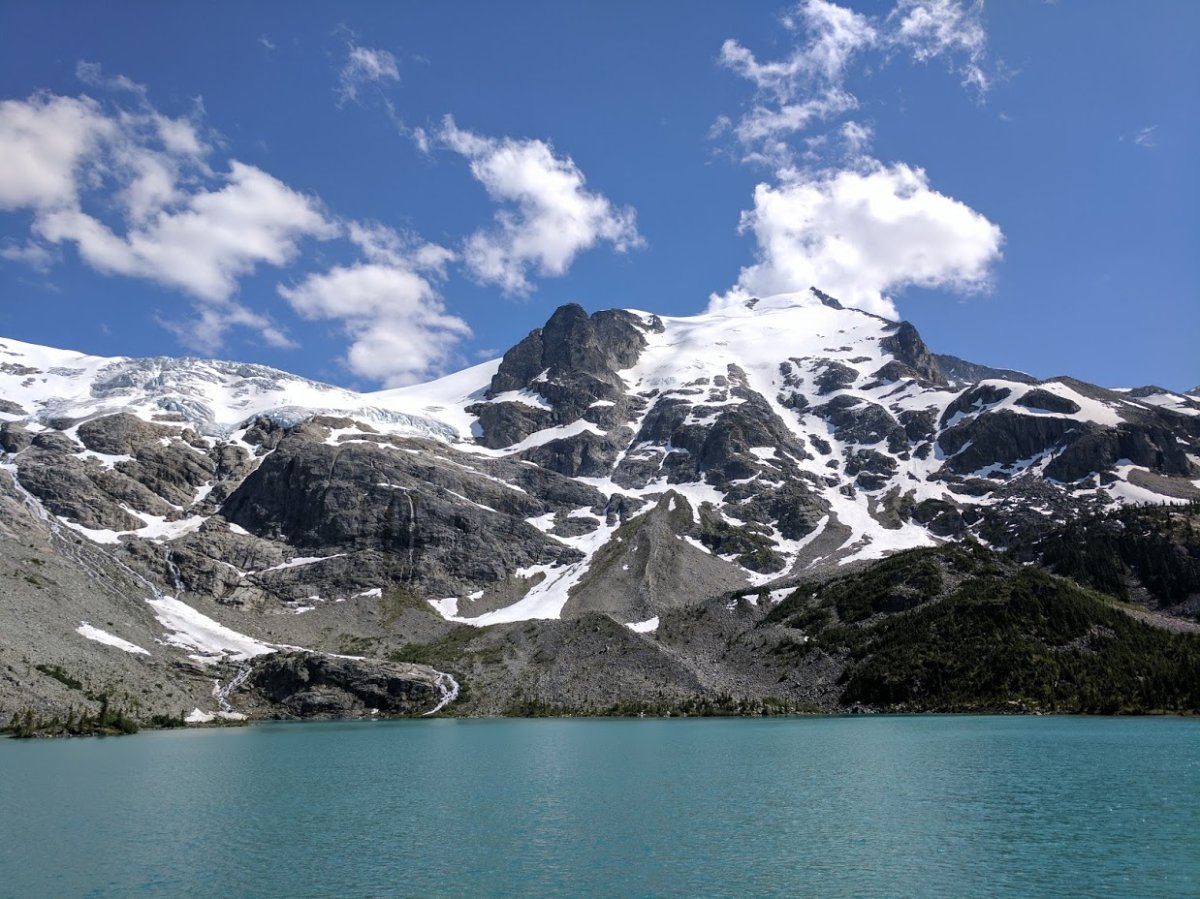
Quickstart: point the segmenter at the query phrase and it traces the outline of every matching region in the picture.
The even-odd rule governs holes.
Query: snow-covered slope
[[[148,421],[183,420],[204,434],[225,435],[262,415],[289,424],[317,414],[351,417],[391,433],[403,433],[452,441],[470,438],[469,423],[459,412],[470,392],[486,385],[498,362],[489,362],[415,389],[358,393],[255,364],[186,358],[155,357],[141,358],[92,356],[67,350],[47,348],[6,338],[0,339],[0,397],[8,402],[0,409],[0,420],[21,420],[40,425],[60,418],[80,419],[126,411]]]
[[[711,585],[759,584],[968,535],[994,544],[1108,504],[1200,497],[1200,407],[1192,397],[1149,388],[1117,392],[1063,378],[1040,382],[999,377],[952,385],[912,327],[847,308],[816,290],[761,299],[692,317],[662,317],[643,311],[586,312],[566,306],[501,358],[419,386],[361,394],[252,364],[186,359],[103,358],[0,339],[0,468],[12,475],[12,491],[91,541],[118,547],[141,541],[153,558],[164,557],[176,592],[199,592],[223,602],[303,615],[355,596],[376,602],[390,583],[428,600],[442,616],[480,625],[604,610],[624,621],[644,621]],[[699,571],[698,580],[665,573]]]

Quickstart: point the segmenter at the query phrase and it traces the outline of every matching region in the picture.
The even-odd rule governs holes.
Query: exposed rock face
[[[623,387],[616,372],[631,366],[646,345],[643,330],[645,326],[637,316],[620,310],[603,311],[590,316],[577,304],[568,304],[557,309],[544,327],[536,330],[506,353],[491,383],[490,392],[492,396],[506,391],[532,388],[535,383],[549,385],[535,389],[548,399],[559,393],[566,399],[574,398],[576,388],[603,390],[596,382],[618,391]],[[606,397],[591,395],[590,401]],[[547,375],[545,380],[537,380],[543,372]]]
[[[914,328],[843,307],[835,298],[816,292],[757,300],[685,319],[565,306],[499,360],[425,386],[360,395],[255,366],[194,360],[103,360],[39,348],[26,366],[19,343],[0,347],[0,563],[0,586],[27,603],[63,597],[55,632],[35,654],[46,665],[124,650],[80,636],[81,621],[135,641],[153,657],[123,664],[120,675],[171,685],[197,707],[212,708],[212,679],[227,681],[243,667],[241,634],[259,651],[304,645],[317,655],[258,660],[253,714],[333,715],[402,710],[383,701],[403,672],[344,664],[320,653],[376,657],[453,658],[520,707],[517,672],[554,701],[652,695],[656,676],[672,696],[740,684],[760,696],[798,669],[759,664],[766,640],[733,649],[760,608],[784,584],[870,562],[893,549],[973,536],[1002,547],[1137,498],[1184,500],[1200,495],[1200,402],[1153,386],[1119,393],[1063,377],[1044,381],[930,354]],[[186,609],[213,619],[205,634],[236,631],[222,667],[177,635],[197,623]],[[609,648],[637,670],[612,688],[559,682],[603,671]],[[804,670],[805,696],[832,697],[838,661],[829,656]],[[505,662],[462,659],[465,643]],[[660,619],[658,638],[624,627]],[[15,632],[40,641],[32,613]],[[6,650],[6,608],[0,602],[0,655]],[[81,585],[95,582],[108,598],[98,604]],[[416,708],[419,688],[396,687]],[[464,636],[462,621],[490,628]],[[38,574],[53,559],[53,584]]]
[[[604,435],[584,432],[569,438],[550,441],[523,453],[521,457],[551,471],[570,477],[603,477],[610,472],[621,451],[622,441],[614,435]]]
[[[295,434],[285,437],[223,505],[223,514],[232,522],[253,533],[319,552],[378,550],[387,556],[393,577],[438,591],[461,589],[461,585],[502,580],[521,568],[541,563],[566,563],[578,560],[581,555],[523,520],[575,505],[603,509],[604,499],[598,492],[567,480],[549,486],[541,499],[520,487],[520,482],[544,484],[553,477],[544,472],[521,471],[511,463],[491,467],[501,475],[478,476],[460,465],[439,461],[435,455],[397,453],[368,442],[329,446]]]
[[[1168,476],[1193,477],[1198,473],[1196,467],[1189,459],[1185,447],[1180,445],[1176,432],[1160,425],[1124,425],[1116,428],[1087,433],[1071,443],[1047,467],[1047,475],[1062,481],[1076,481],[1093,473],[1109,470],[1121,460],[1127,460],[1134,464]]]
[[[994,379],[1030,384],[1035,383],[1037,379],[1030,375],[1016,370],[992,367],[971,362],[949,354],[934,354],[933,358],[949,383],[955,386],[966,386],[983,380]]]
[[[795,461],[810,458],[808,453],[767,402],[747,386],[745,373],[732,366],[720,384],[695,386],[686,398],[678,394],[657,399],[632,442],[636,452],[625,454],[613,477],[622,486],[641,488],[664,473],[669,483],[701,481],[724,487],[759,473],[764,461],[752,451],[757,448],[774,450],[775,465],[790,466],[794,475]]]
[[[1072,415],[1081,411],[1079,404],[1069,399],[1062,397],[1040,388],[1036,388],[1027,392],[1014,402],[1015,404],[1023,407],[1066,415]]]
[[[618,372],[633,365],[646,344],[644,333],[657,327],[631,313],[617,310],[599,312],[589,316],[580,306],[573,304],[558,308],[544,327],[537,329],[505,354],[486,394],[489,402],[478,404],[470,410],[479,416],[483,444],[494,449],[513,445],[538,430],[549,427],[567,425],[584,418],[600,425],[618,425],[625,419],[625,387]],[[528,401],[503,399],[505,394],[525,391],[541,400],[537,406]],[[559,472],[578,475],[579,464],[560,449],[560,456],[568,459]]]
[[[331,718],[358,717],[375,713],[395,715],[418,715],[431,711],[444,696],[439,685],[439,673],[427,666],[374,660],[339,658],[307,652],[288,652],[269,655],[255,662],[249,681],[273,704],[300,718]]]
[[[24,453],[18,471],[19,484],[40,500],[49,512],[75,522],[88,529],[121,531],[135,529],[145,524],[122,507],[122,500],[136,507],[162,509],[160,500],[143,487],[95,465],[87,465],[76,460],[60,442],[44,440],[40,434],[29,450]]]
[[[85,447],[98,453],[114,455],[131,455],[152,445],[164,438],[169,438],[178,434],[180,429],[153,425],[129,413],[119,413],[87,421],[80,424],[77,430],[78,437]]]
[[[949,457],[943,467],[945,471],[961,474],[966,474],[997,463],[1012,463],[1035,456],[1053,447],[1068,434],[1081,434],[1085,427],[1070,419],[1023,416],[1008,411],[998,411],[985,416],[974,417],[943,431],[938,440],[939,446]]]
[[[819,415],[833,426],[833,436],[839,440],[853,443],[872,444],[888,438],[894,433],[898,433],[898,439],[902,444],[907,442],[906,434],[889,412],[881,406],[850,395],[843,394],[823,405],[813,409],[814,414]]]
[[[15,454],[20,452],[32,443],[33,437],[21,424],[14,422],[4,422],[0,427],[0,448],[6,453]]]
[[[691,604],[697,595],[716,590],[720,592],[741,586],[745,581],[735,566],[706,552],[686,538],[696,539],[700,533],[690,504],[680,495],[670,491],[650,510],[626,523],[594,558],[586,578],[573,590],[564,610],[564,617],[593,612],[606,612],[623,622],[646,621],[663,610]]]
[[[881,348],[894,356],[893,364],[903,365],[905,369],[891,369],[888,376],[891,381],[906,375],[934,385],[945,385],[947,382],[938,365],[936,358],[931,354],[914,326],[907,322],[900,322],[892,335],[884,338],[880,343]]]

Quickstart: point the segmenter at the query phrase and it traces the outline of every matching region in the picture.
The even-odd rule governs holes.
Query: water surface
[[[131,738],[0,743],[0,896],[189,897],[585,895],[624,896],[1200,896],[1200,720],[914,716],[745,720],[528,720],[265,724],[235,729],[150,733]]]

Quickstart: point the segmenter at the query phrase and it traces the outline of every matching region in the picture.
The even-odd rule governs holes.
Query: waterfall
[[[423,717],[431,716],[459,697],[460,686],[453,676],[448,673],[438,671],[434,684],[440,692],[440,699],[433,709],[423,714]]]
[[[225,686],[221,686],[220,679],[214,679],[213,695],[216,700],[221,711],[227,713],[235,713],[229,699],[233,692],[247,680],[252,670],[249,664],[241,665],[237,673]]]

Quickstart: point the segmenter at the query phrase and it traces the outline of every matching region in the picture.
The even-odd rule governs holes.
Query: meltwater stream
[[[117,739],[0,742],[0,896],[177,897],[589,896],[1056,897],[1200,895],[1200,721],[1181,719],[1014,718],[916,716],[753,720],[452,720],[254,725],[235,729],[162,732]]]

